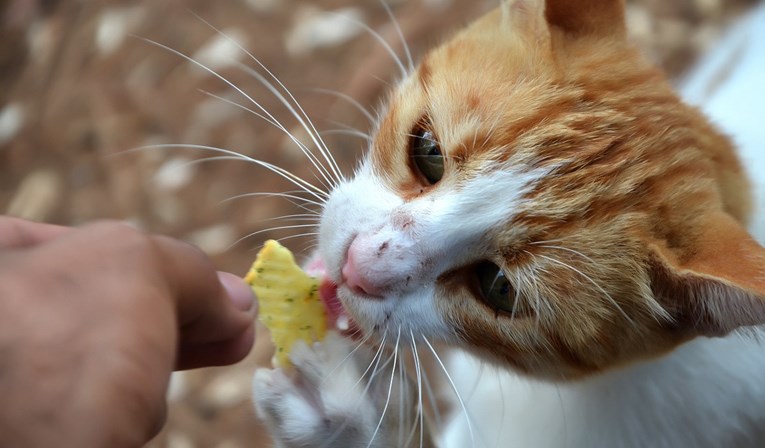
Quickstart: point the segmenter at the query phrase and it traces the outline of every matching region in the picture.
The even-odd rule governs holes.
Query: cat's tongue
[[[327,277],[324,264],[321,259],[315,258],[307,267],[307,272],[312,276],[318,278],[320,282],[319,289],[319,296],[324,306],[327,316],[327,324],[329,328],[335,329],[345,336],[354,337],[359,335],[359,328],[347,313],[339,300],[337,296],[337,285]]]

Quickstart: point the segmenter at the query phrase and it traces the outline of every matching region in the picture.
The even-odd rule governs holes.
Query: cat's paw
[[[292,349],[290,359],[295,368],[290,373],[280,369],[261,369],[256,371],[254,379],[254,399],[257,412],[266,423],[279,446],[287,448],[298,447],[366,447],[377,429],[382,409],[366,388],[366,381],[362,380],[357,361],[351,353],[352,349],[348,342],[332,331],[324,341],[309,346],[299,341]],[[387,437],[379,431],[372,446],[385,446]]]

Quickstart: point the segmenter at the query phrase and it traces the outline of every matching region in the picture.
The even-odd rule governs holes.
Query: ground
[[[342,169],[349,170],[364,147],[365,140],[332,132],[338,129],[369,130],[369,123],[351,103],[315,89],[332,89],[374,110],[397,71],[393,60],[382,45],[355,23],[326,12],[341,10],[378,32],[400,56],[404,54],[396,30],[381,3],[344,0],[241,0],[103,1],[11,0],[0,5],[0,212],[33,219],[71,225],[104,218],[127,220],[144,229],[177,237],[201,246],[221,268],[243,275],[262,240],[312,232],[308,227],[268,230],[272,227],[306,224],[302,221],[275,221],[270,219],[303,211],[284,199],[261,197],[232,198],[246,193],[291,191],[295,188],[251,163],[233,160],[197,161],[215,155],[198,149],[159,147],[155,145],[182,144],[214,146],[271,162],[313,181],[306,159],[284,133],[241,107],[257,108],[221,78],[242,89],[301,140],[308,138],[282,105],[242,65],[258,68],[248,51],[272,71],[291,90],[325,136]],[[249,401],[250,378],[255,367],[270,362],[268,338],[260,329],[258,345],[249,358],[237,366],[184,373],[173,384],[168,425],[150,446],[179,448],[268,446],[267,437],[257,421]],[[632,37],[677,81],[697,57],[718,39],[724,27],[755,1],[751,0],[628,0],[628,19]],[[456,29],[497,4],[496,0],[461,2],[449,0],[388,0],[415,57]],[[286,240],[298,254],[311,248],[311,236]],[[184,54],[213,69],[217,76],[188,61]]]

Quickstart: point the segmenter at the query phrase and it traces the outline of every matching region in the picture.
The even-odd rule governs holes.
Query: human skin
[[[168,237],[148,235],[122,223],[104,222],[73,228],[36,223],[0,216],[0,398],[0,445],[25,447],[62,446],[93,447],[130,447],[144,444],[160,430],[165,416],[165,395],[172,370],[236,363],[250,351],[254,338],[253,318],[256,312],[254,297],[242,280],[231,274],[218,273],[208,258],[196,248]]]

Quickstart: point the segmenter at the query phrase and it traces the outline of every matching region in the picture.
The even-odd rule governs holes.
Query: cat
[[[682,102],[668,82],[627,40],[622,0],[507,0],[427,55],[394,90],[363,161],[351,179],[337,179],[322,208],[317,259],[326,276],[325,299],[359,331],[353,339],[333,333],[322,343],[296,346],[291,356],[295,371],[259,370],[254,379],[254,404],[280,447],[496,446],[516,447],[753,447],[765,445],[765,348],[758,339],[765,316],[765,250],[745,228],[761,200],[752,197],[750,182],[732,144],[699,110]],[[453,417],[438,426],[438,407],[422,362],[437,343],[459,348],[462,353],[432,362],[452,375],[439,386],[460,391]]]

